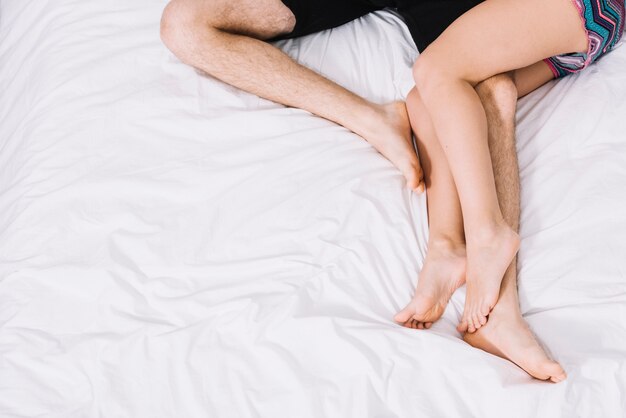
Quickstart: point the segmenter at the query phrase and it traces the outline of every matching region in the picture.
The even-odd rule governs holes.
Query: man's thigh
[[[249,36],[260,39],[269,39],[292,31],[295,25],[295,17],[288,7],[280,0],[172,0],[167,8],[175,9],[179,13],[185,14],[187,18],[178,21],[192,21],[198,24],[209,26],[216,29],[231,33]]]

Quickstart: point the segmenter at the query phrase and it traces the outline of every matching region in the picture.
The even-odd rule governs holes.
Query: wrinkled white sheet
[[[513,364],[467,346],[454,329],[462,309],[463,289],[457,292],[443,319],[428,333],[405,329],[391,323],[392,315],[410,298],[424,255],[427,230],[424,198],[409,194],[399,173],[359,137],[325,120],[254,97],[205,76],[180,63],[160,43],[158,25],[165,0],[0,0],[0,417],[624,417],[626,405],[626,47],[622,46],[583,74],[552,83],[522,101],[519,112],[519,151],[523,192],[520,292],[522,309],[533,330],[568,371],[569,379],[558,386],[534,381]],[[406,29],[392,13],[382,11],[335,30],[280,44],[294,57],[374,101],[402,98],[411,86],[410,66],[416,54]]]

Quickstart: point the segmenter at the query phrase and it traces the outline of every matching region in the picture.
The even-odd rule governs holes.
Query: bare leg
[[[507,0],[486,0],[455,21],[418,59],[414,68],[416,85],[431,116],[439,140],[447,158],[459,195],[463,212],[468,255],[467,274],[467,291],[464,320],[477,329],[486,323],[487,316],[496,304],[503,277],[518,249],[520,239],[504,220],[498,202],[487,140],[488,136],[486,115],[473,86],[493,75],[534,64],[546,57],[563,53],[587,50],[587,39],[576,10],[569,0],[530,0],[523,2]]]
[[[534,337],[521,315],[517,290],[517,278],[516,259],[514,258],[503,279],[498,302],[490,314],[488,323],[475,333],[465,333],[464,340],[473,346],[507,359],[515,363],[535,378],[557,382],[566,379],[566,374],[559,364],[550,359]],[[496,76],[478,85],[476,89],[485,109],[489,128],[489,145],[498,197],[505,221],[517,232],[519,225],[520,202],[519,195],[519,179],[515,143],[515,106],[517,99],[517,90],[509,76]],[[533,85],[520,85],[520,96],[551,78],[551,73],[548,68],[542,75],[538,73]],[[460,331],[465,331],[462,327],[468,324],[460,324]]]
[[[263,41],[293,30],[295,19],[290,10],[279,0],[172,0],[164,11],[161,24],[161,35],[164,42],[173,53],[184,62],[197,68],[224,82],[264,98],[289,106],[301,108],[342,125],[363,137],[394,164],[404,175],[410,188],[419,192],[423,189],[421,170],[412,145],[409,122],[404,103],[398,102],[382,105],[371,103],[297,63],[280,50]]]
[[[412,91],[407,100],[408,109],[418,140],[418,145],[427,185],[430,228],[429,249],[425,263],[420,275],[414,299],[393,319],[407,327],[420,329],[428,328],[440,317],[454,290],[463,282],[465,245],[464,241],[462,216],[455,187],[442,150],[437,142],[428,114],[416,91]],[[534,337],[520,314],[516,283],[516,264],[514,259],[503,279],[499,299],[490,316],[490,321],[475,334],[465,333],[464,340],[473,346],[512,361],[537,379],[560,381],[566,377],[560,365],[549,358]],[[519,180],[515,144],[514,120],[517,90],[510,75],[497,75],[478,85],[476,89],[486,111],[489,129],[489,145],[498,196],[505,221],[517,232],[519,221]],[[552,71],[540,72],[524,68],[522,72],[535,72],[534,83],[522,85],[522,94],[529,92],[552,78]]]
[[[420,274],[414,296],[407,306],[394,317],[395,321],[407,327],[419,329],[428,328],[441,317],[450,298],[456,289],[465,282],[466,260],[465,241],[461,208],[455,185],[444,153],[438,141],[428,112],[421,99],[417,90],[413,89],[407,97],[407,108],[418,146],[419,156],[424,172],[424,178],[426,183],[429,220],[429,236],[427,256]]]
[[[421,271],[414,297],[393,319],[407,327],[421,329],[428,328],[441,317],[453,292],[465,282],[466,264],[466,252],[462,213],[456,188],[444,153],[438,141],[430,116],[421,99],[417,90],[413,89],[406,100],[409,115],[416,138],[428,192],[429,233],[428,253]],[[501,205],[506,205],[505,221],[517,232],[518,228],[517,220],[519,209],[519,183],[515,153],[513,120],[517,98],[517,89],[510,74],[495,76],[476,86],[480,99],[486,109],[489,129],[489,145],[496,178],[496,188]],[[537,70],[535,65],[518,71],[530,75],[522,78],[530,81],[522,86],[524,95],[554,77],[548,67]],[[504,288],[515,290],[515,272],[509,269],[505,275]],[[473,323],[462,322],[459,326],[459,332],[476,332]],[[513,273],[513,286],[508,286]],[[513,294],[513,299],[517,304],[517,295]]]

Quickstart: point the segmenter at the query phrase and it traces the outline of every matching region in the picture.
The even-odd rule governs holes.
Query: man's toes
[[[556,376],[552,376],[551,378],[550,376],[550,381],[552,381],[554,383],[559,383],[564,380],[565,380],[565,377]]]
[[[414,190],[418,187],[419,183],[419,182],[415,177],[410,175],[411,174],[404,173],[404,175],[406,179],[407,184],[407,188]]]
[[[417,175],[418,179],[418,186],[414,190],[419,193],[421,193],[425,191],[425,184],[423,171],[421,167],[418,167]]]
[[[562,373],[558,375],[552,376],[551,380],[556,383],[558,383],[563,381],[567,379],[567,376],[565,372]]]
[[[423,177],[421,174],[421,169],[417,166],[411,164],[408,168],[404,170],[403,175],[405,176],[407,183],[407,187],[412,190],[418,193],[422,193],[424,190],[424,186]]]
[[[568,377],[567,376],[565,372],[561,366],[557,363],[556,362],[552,362],[549,367],[546,367],[546,371],[550,376],[550,380],[556,383],[560,382],[566,379]]]
[[[399,312],[394,316],[394,320],[398,323],[404,324],[405,323],[411,319],[414,313],[415,313],[410,304],[409,305]]]
[[[541,380],[549,380],[553,382],[557,383],[566,379],[566,374],[560,364],[554,361],[545,359],[547,360],[537,363],[528,365],[528,368],[523,368],[534,377]]]

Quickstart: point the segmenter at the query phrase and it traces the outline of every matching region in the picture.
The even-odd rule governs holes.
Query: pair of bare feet
[[[550,359],[541,347],[522,317],[516,300],[498,300],[502,279],[519,248],[519,237],[507,224],[500,224],[483,233],[467,245],[444,240],[431,240],[426,261],[420,274],[415,295],[408,305],[393,318],[398,322],[408,328],[427,329],[442,316],[453,293],[465,283],[467,287],[465,307],[462,319],[457,329],[463,334],[463,339],[472,346],[511,361],[537,379],[559,382],[565,379],[565,373],[559,364]],[[410,123],[404,102],[395,102],[378,107],[378,114],[371,125],[365,124],[364,132],[357,132],[398,168],[406,178],[408,187],[419,193],[425,190],[423,175],[412,141]]]
[[[462,322],[457,328],[463,335],[463,339],[474,347],[511,361],[537,379],[559,382],[566,378],[565,372],[557,362],[551,360],[535,338],[522,316],[516,300],[500,299],[490,311],[488,321],[477,330],[472,328],[469,324]],[[394,317],[396,321],[408,328],[427,329],[443,315],[447,304],[455,291],[466,282],[466,252],[464,244],[430,241],[428,255],[419,277],[417,288],[414,296],[407,306]]]

